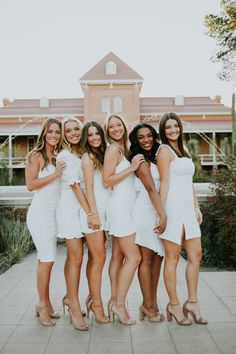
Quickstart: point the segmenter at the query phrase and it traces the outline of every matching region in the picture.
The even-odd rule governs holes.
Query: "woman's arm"
[[[94,193],[94,163],[93,159],[89,157],[88,153],[84,153],[82,160],[82,168],[84,176],[86,189],[86,195],[87,199],[90,209],[91,214],[92,228],[95,229],[100,229],[101,225],[101,222],[99,214],[97,209],[95,196]]]
[[[51,183],[62,175],[62,173],[65,168],[66,164],[62,162],[57,163],[55,171],[51,174],[47,176],[40,178],[38,178],[38,174],[41,169],[42,163],[43,163],[42,159],[39,154],[35,154],[31,157],[30,161],[27,161],[25,170],[26,184],[29,191],[33,191],[44,187]]]
[[[134,157],[131,162],[130,166],[128,167],[124,170],[118,173],[116,173],[116,168],[119,163],[120,157],[120,152],[117,147],[113,144],[111,144],[107,149],[105,153],[103,171],[103,184],[105,188],[108,188],[121,182],[122,181],[132,173],[139,167],[140,163],[144,161],[143,155],[139,154]]]
[[[158,154],[157,161],[157,166],[160,176],[160,195],[164,206],[165,206],[168,192],[169,188],[169,174],[170,164],[172,160],[172,157],[168,148],[164,146],[160,149],[160,150]]]
[[[199,224],[201,225],[202,221],[203,221],[203,217],[200,209],[199,206],[196,193],[194,186],[194,183],[193,185],[193,189],[194,205],[195,211],[197,219]]]
[[[136,172],[136,174],[139,178],[145,187],[149,195],[149,197],[158,215],[157,225],[154,229],[159,233],[163,233],[165,229],[167,221],[167,217],[163,207],[161,199],[159,194],[156,188],[150,171],[150,167],[148,163],[149,162],[144,161],[139,167]]]

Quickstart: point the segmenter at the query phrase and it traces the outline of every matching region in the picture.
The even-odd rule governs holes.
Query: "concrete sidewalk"
[[[0,353],[35,354],[43,353],[72,354],[76,353],[83,354],[87,353],[92,354],[114,353],[131,354],[151,354],[178,353],[185,354],[215,353],[236,354],[236,272],[207,272],[201,273],[199,285],[199,297],[203,315],[210,323],[206,326],[194,324],[188,327],[178,326],[175,321],[153,324],[145,320],[133,326],[124,326],[117,321],[113,324],[100,325],[95,322],[91,315],[89,320],[90,328],[88,332],[76,331],[70,323],[68,314],[62,315],[53,328],[43,327],[34,316],[34,310],[37,298],[35,279],[36,254],[32,253],[19,264],[15,265],[0,277]],[[55,309],[62,311],[61,300],[65,291],[63,272],[63,266],[66,250],[61,244],[58,248],[58,258],[53,272],[51,286],[51,296]],[[128,297],[128,305],[131,316],[138,318],[138,307],[141,302],[141,295],[136,275],[135,279],[130,289]],[[184,280],[184,271],[185,263],[182,259],[178,271],[178,293],[182,303],[186,298],[186,288]],[[110,293],[107,267],[110,256],[110,250],[108,250],[106,266],[104,270],[103,283],[103,299],[106,304]],[[85,262],[84,262],[81,280],[80,299],[83,307],[87,292],[87,284],[85,274]],[[159,304],[164,314],[167,298],[162,277],[159,288]]]

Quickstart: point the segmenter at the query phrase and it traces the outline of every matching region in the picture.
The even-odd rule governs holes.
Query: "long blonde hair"
[[[75,117],[71,115],[68,115],[62,119],[61,126],[62,124],[61,128],[62,130],[60,143],[59,148],[59,150],[65,149],[71,151],[69,152],[73,152],[71,146],[71,145],[67,140],[65,136],[65,124],[68,122],[73,121],[77,123],[80,128],[81,132],[81,136],[82,138],[82,133],[83,125],[81,121]],[[81,143],[80,145],[81,139],[79,143],[78,144],[80,148]]]
[[[111,144],[115,144],[118,147],[119,151],[127,157],[128,155],[128,130],[127,125],[123,116],[117,113],[110,113],[105,117],[104,124],[104,130],[106,137],[107,142]],[[114,118],[112,117],[117,118],[122,122],[125,132],[124,137],[124,146],[119,143],[111,138],[108,131],[109,129],[109,122],[111,118]]]
[[[39,153],[42,155],[44,162],[42,169],[46,167],[49,163],[49,157],[46,150],[45,138],[49,128],[53,123],[56,123],[59,127],[61,132],[61,124],[60,120],[55,117],[48,117],[44,122],[42,126],[41,131],[37,139],[36,145],[35,146],[33,150],[28,154],[26,158],[27,162],[31,163],[31,159],[33,155]],[[59,143],[56,147],[55,145],[54,151],[55,157],[58,152]],[[51,161],[54,163],[55,165],[55,161]]]

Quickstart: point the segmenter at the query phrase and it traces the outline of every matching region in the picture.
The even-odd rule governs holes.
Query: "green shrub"
[[[235,209],[236,201],[236,176],[235,163],[230,165],[230,169],[221,169],[214,171],[213,176],[214,195],[208,198],[206,204],[202,206],[203,218],[203,223],[201,227],[202,231],[203,265],[207,265],[224,269],[236,269],[236,207]]]
[[[0,272],[7,270],[10,266],[21,260],[33,247],[33,242],[25,222],[21,222],[20,220],[11,220],[6,218],[2,218],[0,226],[0,249],[1,253],[0,262]]]

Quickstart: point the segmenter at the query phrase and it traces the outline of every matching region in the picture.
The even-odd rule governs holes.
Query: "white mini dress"
[[[170,149],[171,152],[174,156],[174,160],[170,162],[169,177],[169,188],[165,208],[167,215],[167,225],[165,230],[159,237],[173,242],[177,244],[181,245],[181,238],[183,226],[185,230],[185,236],[186,240],[201,237],[201,231],[196,217],[194,205],[193,182],[192,180],[194,172],[194,165],[191,158],[184,157],[180,158],[176,154],[168,145],[161,145]]]
[[[67,150],[62,150],[57,156],[57,161],[62,161],[66,163],[66,167],[63,172],[61,178],[61,193],[56,213],[58,229],[58,237],[68,239],[79,238],[83,237],[81,226],[80,213],[82,208],[76,196],[71,187],[75,183],[80,183],[83,178],[82,170],[81,165],[81,159],[77,155],[72,153]]]
[[[102,180],[102,172],[98,170],[94,170],[94,192],[97,209],[100,217],[101,224],[101,228],[98,230],[94,230],[90,228],[88,228],[87,220],[87,216],[83,209],[81,209],[81,224],[82,232],[87,234],[89,233],[93,233],[97,231],[105,230],[106,231],[108,230],[107,213],[107,208],[109,199],[111,192],[110,188],[104,188]],[[86,195],[86,189],[84,189],[85,193]]]
[[[37,258],[42,262],[51,262],[55,261],[56,255],[57,230],[56,215],[56,210],[59,198],[60,192],[60,179],[58,178],[44,187],[39,189],[35,190],[31,204],[28,210],[26,221],[37,251]],[[48,165],[43,170],[39,171],[38,178],[42,178],[47,176],[51,174],[55,171],[55,165]]]
[[[153,206],[148,193],[145,187],[142,182],[140,182],[138,195],[134,205],[133,214],[136,226],[136,232],[135,243],[143,247],[149,248],[160,256],[164,256],[164,250],[163,246],[162,241],[158,236],[153,230],[156,225],[157,217],[156,211]],[[160,186],[160,180],[159,173],[157,167],[154,163],[150,163],[150,171],[157,190],[159,190]]]
[[[132,216],[132,211],[135,201],[135,175],[136,174],[132,173],[118,184],[113,186],[113,189],[108,204],[108,212],[109,234],[110,234],[116,237],[123,237],[128,236],[136,232],[136,228],[135,223]],[[121,161],[116,168],[116,174],[124,170],[130,166],[130,162],[122,155]]]

